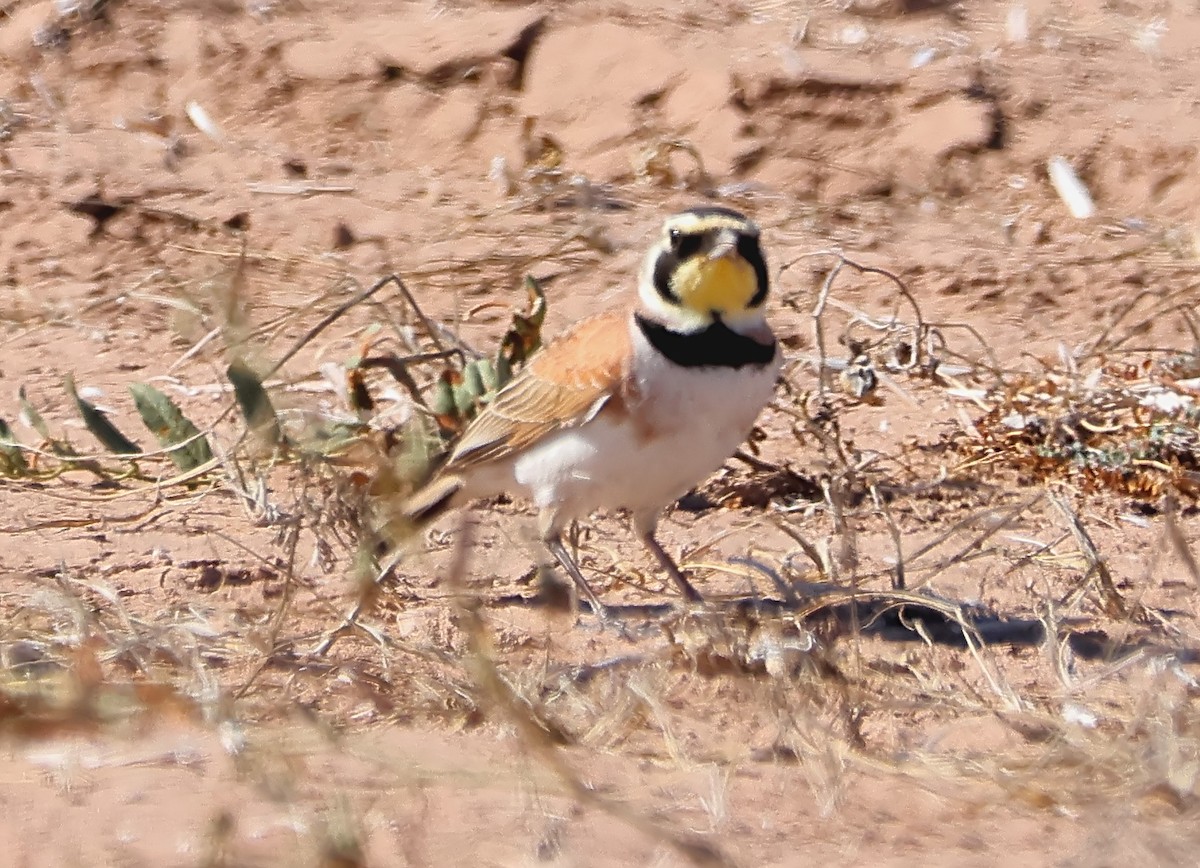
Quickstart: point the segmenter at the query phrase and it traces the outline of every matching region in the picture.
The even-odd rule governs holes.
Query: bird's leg
[[[595,614],[602,620],[608,620],[608,610],[599,600],[584,577],[579,567],[565,547],[558,530],[552,528],[543,531],[543,540],[548,549],[571,577],[580,591],[587,597]]]
[[[685,598],[693,602],[703,602],[703,598],[688,580],[675,562],[656,539],[653,525],[646,527],[638,527],[639,534],[643,543],[654,555],[660,565],[676,584]]]

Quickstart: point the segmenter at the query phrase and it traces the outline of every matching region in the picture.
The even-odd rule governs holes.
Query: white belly
[[[540,508],[554,513],[556,526],[599,509],[627,508],[636,514],[656,514],[722,465],[746,438],[756,419],[773,394],[779,360],[762,368],[683,368],[669,363],[643,343],[635,346],[634,373],[641,401],[628,409],[645,423],[641,431],[625,414],[601,414],[582,425],[552,434],[517,458],[511,468],[513,481]]]

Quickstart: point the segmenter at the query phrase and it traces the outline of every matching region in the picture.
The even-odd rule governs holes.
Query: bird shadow
[[[621,627],[619,632],[630,637],[650,635],[684,615],[720,617],[753,625],[785,617],[799,620],[802,626],[815,626],[826,640],[858,635],[899,643],[922,643],[963,649],[973,645],[1037,648],[1047,643],[1048,621],[1028,614],[999,612],[979,605],[923,593],[856,590],[834,585],[797,586],[787,599],[759,596],[713,598],[697,604],[678,602],[609,605],[606,618]],[[1200,663],[1200,649],[1169,644],[1146,634],[1133,639],[1121,638],[1094,626],[1090,619],[1062,618],[1053,625],[1058,639],[1080,659],[1095,661],[1116,661],[1137,653],[1151,652],[1169,654],[1180,663]],[[532,609],[562,608],[560,601],[549,602],[542,597],[513,594],[494,599],[492,606]],[[586,601],[580,601],[580,619],[594,618]],[[1159,618],[1172,618],[1184,613],[1158,609]]]

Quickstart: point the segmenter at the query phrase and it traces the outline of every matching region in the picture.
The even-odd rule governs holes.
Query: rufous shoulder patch
[[[443,470],[451,471],[506,457],[533,444],[552,431],[572,426],[597,409],[606,398],[624,392],[632,349],[629,313],[621,311],[601,315],[584,321],[536,354],[514,380],[499,392],[462,435]]]

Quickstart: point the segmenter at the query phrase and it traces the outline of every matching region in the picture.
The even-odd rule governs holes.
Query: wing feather
[[[573,426],[593,416],[608,399],[622,389],[628,377],[631,348],[628,313],[612,313],[587,320],[534,356],[526,367],[496,395],[468,427],[454,448],[442,472],[454,472],[511,455],[534,444],[553,431]]]

